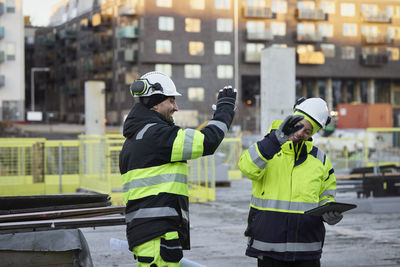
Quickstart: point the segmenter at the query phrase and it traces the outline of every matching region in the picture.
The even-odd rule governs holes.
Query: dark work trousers
[[[262,260],[258,258],[258,267],[320,267],[320,260],[314,260],[294,261],[284,261],[278,260],[264,256]]]

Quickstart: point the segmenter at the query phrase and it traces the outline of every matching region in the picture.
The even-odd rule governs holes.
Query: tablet
[[[316,208],[311,209],[304,212],[304,214],[315,216],[323,216],[321,215],[329,211],[337,211],[342,213],[349,210],[353,209],[357,207],[357,205],[348,203],[332,202],[327,202],[329,203],[323,205]]]

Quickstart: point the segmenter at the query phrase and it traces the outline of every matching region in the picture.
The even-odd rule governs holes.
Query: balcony
[[[360,57],[360,64],[367,67],[377,67],[385,65],[389,62],[389,54],[387,53],[378,53],[374,54],[361,54]]]
[[[261,60],[261,52],[249,51],[245,51],[244,54],[244,61],[247,63],[259,63]]]
[[[298,20],[304,20],[323,21],[327,21],[328,19],[328,14],[326,13],[321,9],[296,9],[296,16]]]
[[[61,40],[70,39],[76,39],[77,35],[77,34],[76,30],[70,29],[61,29],[58,33],[58,35]]]
[[[4,27],[0,27],[0,39],[3,39],[5,34],[5,30]]]
[[[50,47],[52,47],[54,44],[54,40],[46,37],[41,36],[40,38],[39,36],[36,42],[39,46]]]
[[[125,3],[125,4],[119,7],[118,12],[119,16],[135,16],[137,13],[136,9],[136,5],[134,5],[129,3]]]
[[[118,52],[118,59],[119,61],[128,62],[136,62],[138,54],[136,49],[126,49]]]
[[[250,18],[261,18],[272,19],[276,18],[276,13],[272,12],[272,9],[267,7],[245,7],[244,10],[244,16]]]
[[[376,35],[363,35],[362,38],[363,43],[368,44],[393,44],[394,40],[389,34],[380,34]]]
[[[320,33],[316,32],[313,33],[295,33],[295,38],[297,42],[302,43],[315,43],[322,42],[326,40],[326,37],[322,36]]]
[[[65,85],[61,86],[61,92],[64,94],[70,95],[74,95],[78,94],[79,91],[77,86],[70,84]]]
[[[391,23],[392,21],[392,17],[390,16],[385,12],[379,12],[375,14],[362,13],[362,17],[364,22],[379,23]]]
[[[310,51],[312,52],[308,52],[300,53],[298,55],[298,62],[299,64],[303,64],[320,65],[325,63],[325,57],[322,51]]]
[[[275,38],[274,37],[271,31],[272,30],[267,29],[262,30],[264,31],[246,31],[247,40],[254,40],[258,41],[260,40],[271,41]]]
[[[91,19],[91,23],[92,27],[96,29],[100,29],[103,26],[108,27],[106,26],[110,26],[111,28],[112,22],[112,16],[110,15],[106,15],[98,13],[97,13],[93,15]]]
[[[5,75],[0,75],[0,87],[4,87],[5,85]]]
[[[3,2],[1,2],[0,5],[0,15],[3,15],[4,13],[5,7]]]
[[[138,29],[137,27],[132,25],[128,25],[128,26],[119,27],[117,30],[117,37],[121,39],[133,39],[138,38]]]
[[[4,62],[5,60],[5,52],[4,51],[0,51],[0,63]]]

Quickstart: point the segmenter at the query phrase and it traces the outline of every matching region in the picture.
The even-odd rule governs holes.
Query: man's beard
[[[172,115],[170,115],[166,117],[167,122],[173,124],[174,123],[174,119],[173,119]]]

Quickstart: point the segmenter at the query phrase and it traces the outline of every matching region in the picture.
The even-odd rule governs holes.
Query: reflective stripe
[[[168,249],[173,249],[171,250],[176,249],[182,249],[182,246],[177,246],[171,247],[173,246],[167,246],[163,244],[160,244],[160,246]]]
[[[257,148],[255,144],[253,144],[253,145],[249,147],[248,151],[251,159],[254,164],[260,169],[264,169],[267,164],[267,162],[261,158],[259,154],[258,153]]]
[[[170,182],[174,182],[187,184],[187,175],[178,173],[171,173],[169,174],[163,174],[151,177],[142,178],[138,179],[134,179],[127,183],[123,184],[123,192],[127,192],[131,189],[150,186]]]
[[[214,120],[212,120],[208,122],[207,126],[212,125],[213,125],[217,127],[226,134],[228,132],[228,128],[225,123],[224,123],[220,121]]]
[[[319,159],[324,165],[325,163],[325,154],[321,149],[317,148],[318,149],[317,152],[317,159]]]
[[[196,131],[192,129],[189,129],[185,130],[185,135],[183,147],[182,156],[182,160],[186,160],[191,159],[193,146],[195,132]]]
[[[329,198],[325,198],[327,199],[324,199],[319,202],[319,206],[321,206],[328,202],[332,202],[333,200]]]
[[[336,190],[326,190],[318,197],[322,198],[320,197],[327,196],[331,196],[336,197]]]
[[[318,207],[318,203],[293,202],[287,201],[268,199],[263,199],[257,198],[252,195],[251,200],[251,204],[252,204],[257,207],[263,208],[274,209],[284,210],[295,211],[303,211]]]
[[[189,221],[189,212],[181,209],[182,217],[184,219],[187,221]]]
[[[142,139],[146,131],[152,126],[156,124],[157,123],[150,123],[146,125],[138,132],[138,134],[136,136],[136,140],[138,140]]]
[[[300,252],[317,251],[322,249],[322,242],[302,243],[275,243],[263,242],[258,240],[254,240],[251,246],[253,248],[263,251],[287,252]]]
[[[144,208],[128,213],[125,215],[125,219],[126,223],[128,223],[134,219],[145,218],[163,217],[168,216],[178,216],[178,215],[177,211],[173,208],[169,207],[157,207],[153,208]]]

